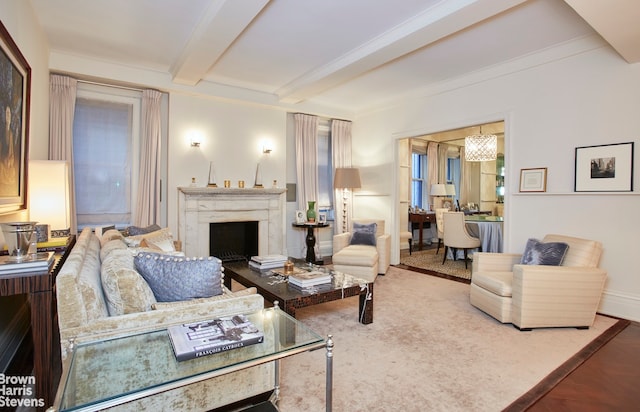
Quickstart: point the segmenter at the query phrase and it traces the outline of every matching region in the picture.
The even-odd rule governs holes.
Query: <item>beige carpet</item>
[[[468,284],[391,267],[386,276],[379,276],[375,284],[374,324],[364,325],[357,323],[358,301],[356,297],[297,310],[297,317],[311,328],[324,335],[333,334],[335,343],[334,362],[333,409],[340,412],[369,411],[500,411],[516,400],[582,348],[617,322],[613,319],[599,315],[590,330],[564,329],[540,329],[522,333],[510,325],[503,325],[471,306],[468,300]],[[282,361],[280,407],[283,412],[324,411],[325,364],[325,350],[291,356]]]
[[[436,248],[428,249],[420,251],[414,251],[410,255],[408,250],[402,250],[400,257],[400,264],[413,268],[417,268],[448,275],[468,280],[471,278],[471,267],[472,263],[470,259],[467,264],[469,268],[465,269],[465,265],[463,260],[457,260],[447,259],[443,265],[443,248],[441,247],[439,252],[436,256]]]

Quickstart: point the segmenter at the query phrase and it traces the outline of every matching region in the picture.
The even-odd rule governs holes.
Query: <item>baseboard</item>
[[[598,312],[603,314],[634,321],[640,322],[640,296],[619,292],[618,291],[604,290]]]

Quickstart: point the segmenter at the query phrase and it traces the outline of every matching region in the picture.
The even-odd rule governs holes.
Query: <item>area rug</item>
[[[374,323],[365,326],[357,322],[357,297],[331,302],[297,310],[297,318],[322,335],[332,334],[334,340],[333,411],[500,411],[518,399],[575,354],[614,325],[618,320],[598,315],[594,324],[588,331],[569,328],[538,329],[524,333],[507,324],[501,324],[469,304],[468,284],[391,267],[386,275],[376,278],[374,293]],[[280,411],[287,412],[325,410],[325,350],[319,350],[286,358],[282,361]]]
[[[406,250],[401,251],[400,260],[400,265],[406,266],[407,269],[413,270],[418,269],[427,272],[443,274],[470,281],[471,275],[471,261],[467,262],[468,267],[466,268],[463,260],[457,260],[447,259],[443,265],[443,247],[436,256],[436,248],[432,248],[420,251],[414,251],[410,254]]]

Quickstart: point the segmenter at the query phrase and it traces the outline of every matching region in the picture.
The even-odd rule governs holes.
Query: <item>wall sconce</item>
[[[266,140],[262,142],[262,153],[265,154],[269,154],[273,151],[273,147],[270,141]]]
[[[264,146],[263,149],[263,154],[270,154],[272,151],[272,149],[267,147],[268,146]]]
[[[202,133],[197,131],[191,131],[187,133],[189,138],[191,148],[192,147],[200,147],[201,143],[203,139]]]

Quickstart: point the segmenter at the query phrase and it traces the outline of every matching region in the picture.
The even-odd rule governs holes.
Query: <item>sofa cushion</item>
[[[105,231],[99,239],[101,248],[102,247],[111,240],[118,239],[122,240],[124,237],[121,232],[116,229],[112,229]]]
[[[146,246],[144,247],[149,247],[149,244],[157,244],[167,240],[173,242],[173,237],[171,232],[168,228],[165,228],[149,233],[139,235],[124,237],[123,238],[126,244],[131,247],[141,247],[141,243],[144,241]]]
[[[332,255],[332,260],[334,264],[354,266],[363,266],[372,267],[377,261],[378,263],[379,255],[376,248],[368,245],[351,245]]]
[[[350,242],[351,245],[365,245],[376,246],[376,235],[377,223],[363,224],[353,222],[353,231],[352,236]]]
[[[472,284],[476,285],[481,288],[490,292],[495,295],[503,297],[512,297],[512,290],[513,272],[493,272],[489,273],[477,272],[472,274]]]
[[[148,283],[158,302],[168,302],[215,296],[222,293],[222,261],[216,257],[196,258],[189,258],[153,253],[140,253],[134,259],[134,265],[136,269]]]
[[[543,243],[536,239],[530,238],[527,242],[521,261],[521,264],[532,265],[551,265],[556,266],[561,265],[569,247],[568,243],[560,242],[547,242]]]
[[[124,243],[122,239],[112,239],[103,245],[100,250],[100,258],[103,263],[112,251],[122,249],[128,249],[127,245]]]
[[[151,310],[152,306],[156,301],[154,294],[148,284],[134,268],[134,258],[130,251],[126,249],[118,249],[112,251],[102,263],[101,272],[101,281],[110,316],[114,316],[147,311]]]

